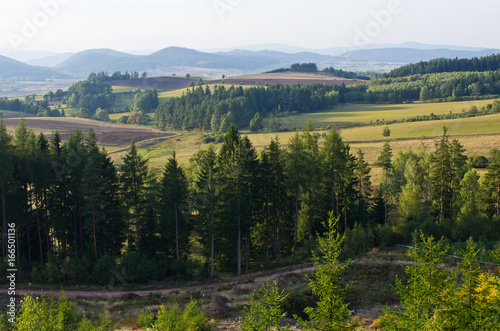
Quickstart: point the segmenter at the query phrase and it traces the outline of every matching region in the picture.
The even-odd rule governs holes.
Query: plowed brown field
[[[71,118],[26,118],[25,121],[27,126],[37,132],[42,132],[49,135],[57,130],[60,134],[63,141],[68,140],[71,133],[76,129],[80,130],[84,135],[91,127],[96,134],[99,144],[113,146],[128,146],[133,138],[137,143],[151,139],[167,137],[174,135],[173,133],[162,132],[147,128],[125,125],[114,124],[87,119]],[[12,132],[15,127],[19,125],[20,118],[14,118],[10,119],[4,119],[4,122]]]

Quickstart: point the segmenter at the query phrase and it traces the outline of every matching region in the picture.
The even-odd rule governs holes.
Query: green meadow
[[[356,123],[367,124],[388,121],[400,120],[418,116],[428,115],[441,115],[451,113],[460,113],[463,111],[468,111],[473,105],[479,109],[493,102],[493,100],[479,100],[477,101],[447,102],[443,103],[422,103],[387,105],[361,104],[348,104],[331,109],[315,113],[310,113],[280,117],[279,120],[284,127],[289,129],[302,128],[309,119],[315,127],[324,127],[336,125],[353,125]]]

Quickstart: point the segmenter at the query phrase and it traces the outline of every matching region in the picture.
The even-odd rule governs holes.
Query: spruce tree
[[[448,139],[447,128],[443,127],[443,136],[436,144],[436,149],[434,153],[434,160],[432,166],[432,195],[435,207],[438,211],[440,222],[442,225],[447,215],[449,216],[447,212],[448,210],[447,206],[451,206],[451,201],[452,189],[451,184],[453,180],[452,164],[451,147]]]
[[[327,230],[326,235],[318,238],[318,245],[319,251],[317,255],[313,250],[313,258],[316,269],[311,277],[307,277],[308,281],[308,285],[311,289],[313,294],[320,297],[316,307],[308,307],[303,311],[309,316],[309,321],[304,321],[296,316],[294,317],[299,320],[299,325],[305,330],[322,330],[326,331],[335,330],[354,330],[355,326],[350,320],[350,313],[347,302],[345,304],[345,295],[353,283],[342,284],[344,279],[344,273],[351,262],[339,263],[339,258],[345,235],[341,235],[336,229],[338,220],[333,218],[333,212],[330,212],[329,219],[323,224]]]
[[[122,186],[124,201],[128,209],[129,215],[129,219],[133,220],[135,224],[130,224],[130,228],[135,229],[136,238],[135,241],[135,245],[138,252],[140,251],[140,234],[141,230],[140,217],[144,211],[145,195],[145,188],[148,171],[148,159],[141,156],[138,152],[134,140],[132,140],[130,148],[125,157],[123,157],[123,165],[121,168],[121,174],[120,179]],[[133,243],[129,236],[129,250]]]
[[[299,198],[305,186],[305,173],[302,171],[305,167],[304,144],[298,132],[295,132],[294,136],[291,137],[289,141],[287,159],[287,177],[288,181],[287,184],[295,200],[294,235],[294,242],[292,256],[293,260],[295,257],[297,246],[298,217],[299,213]]]
[[[183,167],[178,164],[175,151],[169,158],[163,172],[160,187],[160,225],[162,235],[162,239],[169,253],[174,253],[177,261],[180,262],[181,256],[181,251],[185,252],[188,242],[190,231],[187,212],[188,188],[188,182]],[[172,248],[170,244],[172,241],[176,243]],[[172,230],[174,230],[175,236],[171,237]]]
[[[500,153],[498,153],[491,164],[489,166],[484,180],[485,192],[485,204],[487,205],[488,213],[496,216],[500,215]]]
[[[388,141],[386,141],[380,154],[378,158],[378,164],[382,169],[384,173],[384,198],[385,220],[385,224],[387,224],[388,216],[388,202],[389,180],[388,182],[389,177],[389,173],[392,168],[392,163],[391,159],[392,155],[392,150]]]
[[[219,184],[217,158],[213,145],[211,143],[208,148],[199,152],[199,157],[197,160],[197,171],[195,175],[195,188],[193,198],[193,205],[199,212],[199,229],[206,247],[210,246],[210,253],[208,254],[210,258],[210,276],[214,277],[215,242],[216,226],[216,218],[218,211],[217,205],[219,196]]]

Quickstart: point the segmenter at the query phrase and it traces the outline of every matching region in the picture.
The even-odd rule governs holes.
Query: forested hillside
[[[448,72],[461,72],[472,71],[476,72],[495,71],[500,69],[500,54],[495,54],[490,56],[478,57],[480,58],[474,57],[470,59],[460,59],[456,58],[452,59],[441,58],[432,60],[427,62],[423,61],[415,64],[410,64],[394,69],[387,74],[382,75],[386,78],[389,77],[401,77],[419,74],[439,73]]]
[[[337,230],[346,233],[345,254],[357,254],[369,248],[409,242],[415,229],[454,241],[472,237],[485,243],[485,248],[498,251],[500,232],[500,153],[492,150],[486,175],[482,180],[464,155],[464,149],[458,140],[449,141],[446,130],[433,149],[406,150],[392,157],[390,143],[386,142],[377,164],[384,170],[380,184],[371,182],[371,171],[362,150],[352,151],[335,130],[330,131],[322,144],[310,124],[293,135],[285,149],[276,138],[259,154],[246,137],[242,137],[232,124],[225,134],[225,141],[217,152],[212,145],[193,156],[188,167],[179,166],[175,153],[170,156],[159,179],[133,142],[120,167],[116,166],[104,150],[98,147],[94,132],[90,129],[85,137],[77,130],[62,144],[56,132],[49,141],[42,134],[38,136],[21,122],[13,138],[2,123],[0,134],[0,194],[4,232],[8,223],[15,223],[19,238],[18,252],[24,276],[30,275],[44,282],[77,282],[107,284],[114,280],[113,274],[106,271],[116,268],[134,282],[145,282],[157,279],[208,275],[223,271],[242,272],[251,270],[256,263],[287,257],[297,260],[309,255],[308,244],[325,231],[324,222],[330,212],[340,219]],[[196,259],[193,255],[193,244],[197,247]]]

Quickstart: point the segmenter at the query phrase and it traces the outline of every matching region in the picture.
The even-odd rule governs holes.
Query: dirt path
[[[188,291],[215,288],[226,285],[234,285],[238,283],[238,281],[232,281],[232,282],[208,284],[186,287],[181,287],[165,289],[146,290],[134,291],[121,291],[105,290],[91,291],[59,290],[27,289],[17,289],[16,294],[22,295],[39,296],[41,295],[56,296],[63,294],[68,297],[100,297],[104,298],[119,297],[127,294],[131,294],[141,296],[146,296],[152,293],[167,294],[174,291]],[[250,280],[256,283],[263,283],[268,280],[272,281],[283,276],[291,274],[300,274],[314,269],[314,267],[304,268],[295,270],[280,272],[275,274],[251,278],[247,275],[245,279]],[[0,294],[7,294],[8,290],[4,288],[0,289]]]

